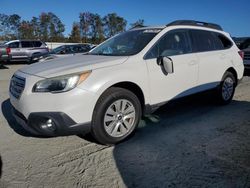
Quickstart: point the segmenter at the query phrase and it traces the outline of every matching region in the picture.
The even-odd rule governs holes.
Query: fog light
[[[42,124],[41,127],[42,129],[46,129],[51,131],[55,131],[56,127],[52,120],[53,119],[49,119],[44,123],[46,124]]]

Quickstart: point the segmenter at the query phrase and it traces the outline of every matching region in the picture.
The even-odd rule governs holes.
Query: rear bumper
[[[31,133],[36,135],[51,136],[62,136],[69,135],[84,134],[90,132],[91,123],[78,124],[71,119],[68,115],[62,112],[43,112],[31,113],[27,120],[26,118],[23,114],[18,111],[12,106],[12,111],[15,118],[18,123],[27,131]]]
[[[11,56],[9,55],[1,55],[0,53],[0,62],[4,62],[10,60],[11,58]]]

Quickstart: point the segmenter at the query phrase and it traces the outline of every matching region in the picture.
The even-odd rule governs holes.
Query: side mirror
[[[157,63],[160,67],[161,65],[161,67],[165,74],[170,74],[174,72],[173,62],[171,58],[167,57],[165,57],[161,56],[157,58]]]

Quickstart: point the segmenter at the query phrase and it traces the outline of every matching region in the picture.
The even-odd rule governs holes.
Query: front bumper
[[[19,98],[14,97],[10,92],[10,101],[13,108],[14,116],[19,124],[20,124],[27,130],[35,134],[53,136],[60,135],[64,135],[79,134],[88,131],[94,109],[96,103],[99,97],[94,93],[79,88],[75,88],[72,90],[67,92],[54,94],[50,93],[33,93],[32,89],[34,85],[38,81],[42,79],[42,78],[35,76],[26,74],[19,71],[14,74],[20,77],[25,78],[25,87],[22,93]],[[54,126],[50,128],[43,126],[49,120],[51,120]]]
[[[60,136],[71,135],[82,134],[90,132],[91,123],[90,122],[81,124],[78,124],[71,119],[68,115],[62,112],[41,112],[31,113],[27,120],[26,118],[22,113],[18,111],[13,107],[12,106],[12,111],[15,118],[18,123],[27,131],[35,135],[54,136]]]

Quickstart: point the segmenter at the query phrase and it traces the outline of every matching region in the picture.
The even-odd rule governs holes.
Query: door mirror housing
[[[161,67],[165,74],[172,74],[174,71],[173,63],[172,59],[168,57],[161,56],[157,58],[157,63],[160,67],[161,65]]]

